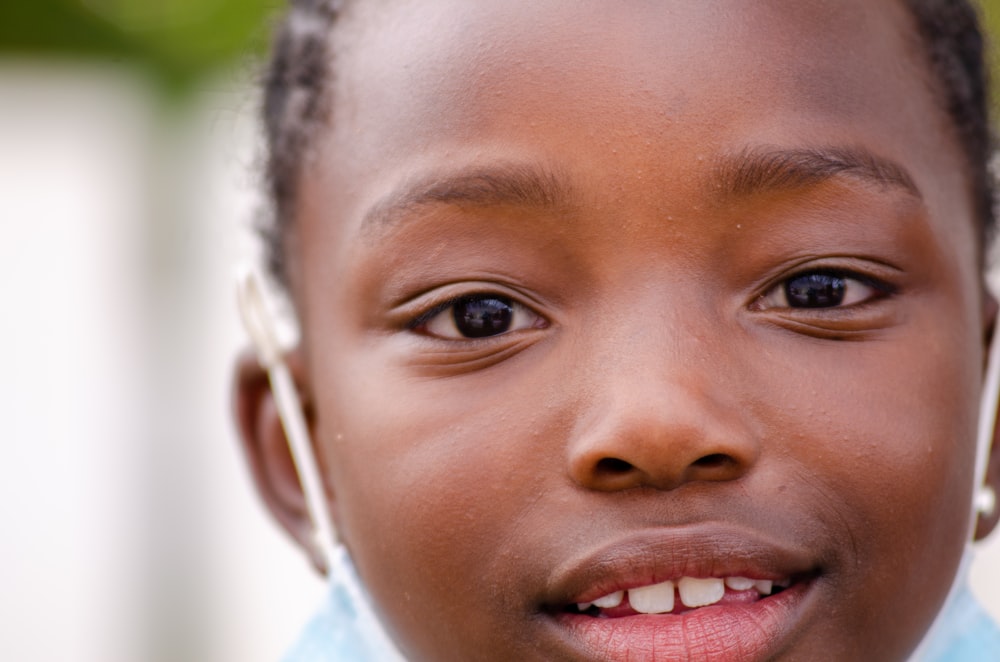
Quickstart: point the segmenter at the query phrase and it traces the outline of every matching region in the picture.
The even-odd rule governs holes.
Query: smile
[[[561,640],[573,650],[574,659],[644,662],[663,660],[722,662],[753,662],[771,659],[791,641],[804,622],[815,616],[816,595],[823,573],[808,553],[795,545],[786,545],[738,528],[705,525],[636,535],[573,559],[556,572],[546,610]]]

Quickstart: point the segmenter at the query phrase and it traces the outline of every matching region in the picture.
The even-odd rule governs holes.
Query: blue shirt
[[[932,640],[928,642],[927,654],[922,662],[1000,662],[1000,630],[997,625],[972,596],[967,586],[963,586],[945,612],[939,630],[935,632]]]

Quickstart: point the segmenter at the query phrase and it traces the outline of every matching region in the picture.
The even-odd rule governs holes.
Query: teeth
[[[618,591],[602,597],[592,602],[581,603],[577,603],[577,607],[580,612],[586,612],[591,606],[595,606],[601,609],[610,609],[620,606],[623,601],[625,592],[623,591]]]
[[[688,608],[696,608],[715,604],[723,598],[727,587],[734,591],[747,591],[753,589],[763,596],[771,595],[775,586],[786,589],[791,583],[791,579],[771,580],[754,580],[746,577],[734,576],[725,578],[702,578],[684,577],[676,581],[668,581],[654,585],[630,589],[628,593],[630,606],[637,612],[645,614],[659,614],[671,612],[675,604],[675,586],[679,593],[681,602]],[[612,609],[620,606],[624,599],[625,591],[618,591],[586,603],[577,603],[577,607],[580,612],[585,612],[593,606],[603,609]]]
[[[684,577],[678,581],[678,590],[682,603],[689,608],[708,606],[721,600],[725,593],[725,585],[723,580],[719,578],[698,578]]]
[[[593,604],[599,608],[604,609],[614,608],[620,606],[624,598],[624,591],[619,591],[607,595],[594,601]]]
[[[628,590],[630,606],[637,612],[645,614],[651,614],[668,613],[674,609],[674,585],[672,581],[667,581],[659,584]]]
[[[743,577],[729,577],[725,579],[725,585],[729,588],[735,591],[744,591],[749,590],[754,587],[754,580]]]

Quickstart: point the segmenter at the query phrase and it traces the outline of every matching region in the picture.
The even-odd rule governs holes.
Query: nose
[[[614,491],[640,487],[670,490],[694,481],[733,481],[744,475],[759,460],[760,446],[744,413],[739,410],[736,398],[725,387],[726,378],[712,378],[712,370],[705,365],[701,371],[682,369],[679,363],[617,371],[603,379],[601,385],[592,389],[585,415],[577,420],[569,446],[568,471],[576,483],[586,488],[601,491]]]

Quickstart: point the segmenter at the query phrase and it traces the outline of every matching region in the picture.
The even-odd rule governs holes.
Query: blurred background
[[[230,371],[234,355],[244,343],[234,304],[232,274],[236,262],[256,256],[250,228],[260,211],[257,80],[280,0],[0,0],[0,265],[0,350],[3,439],[0,443],[0,659],[33,662],[276,661],[322,598],[322,586],[282,533],[267,518],[250,484],[230,421]]]
[[[233,356],[244,343],[232,294],[233,266],[258,254],[250,229],[262,209],[257,81],[279,4],[276,0],[4,0],[0,5],[0,244],[0,355],[3,438],[0,455],[0,659],[22,662],[275,661],[322,598],[323,586],[288,540],[270,523],[252,490],[231,424],[229,375]],[[993,612],[1000,619],[1000,536],[994,536],[974,570],[975,584]],[[1000,34],[1000,0],[992,0],[984,7],[994,34]]]

